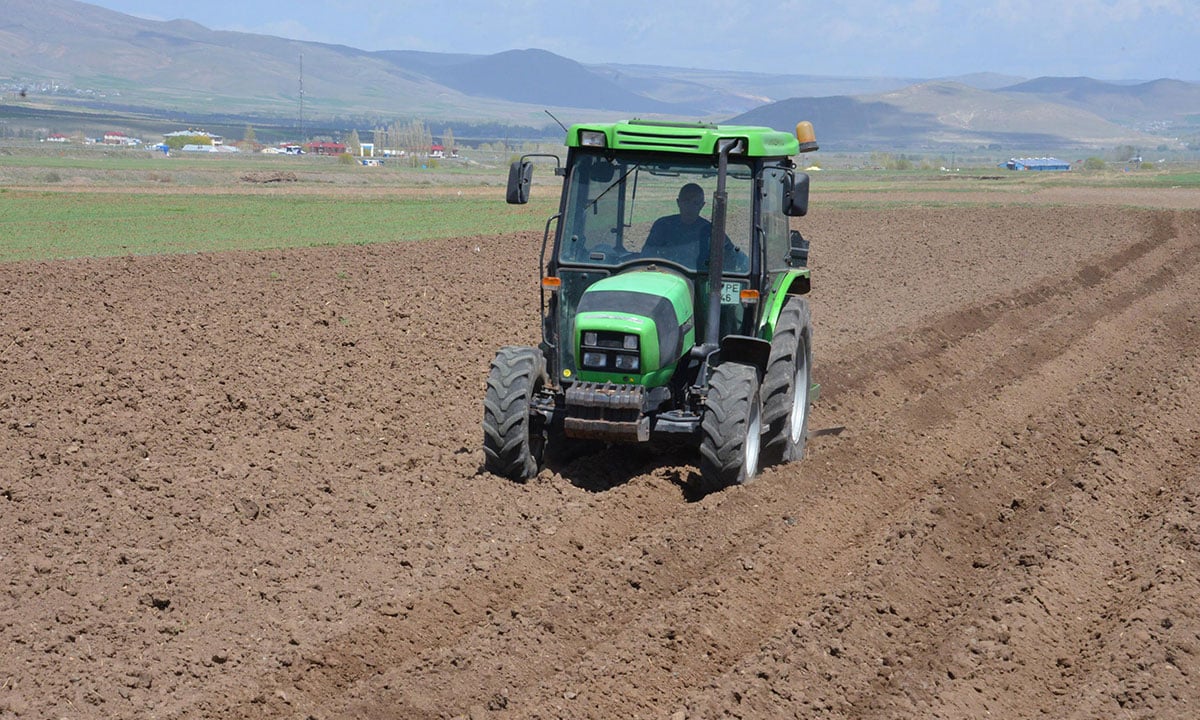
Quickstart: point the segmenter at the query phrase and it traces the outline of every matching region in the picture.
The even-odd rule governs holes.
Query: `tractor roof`
[[[718,148],[718,141],[726,139],[743,139],[746,144],[746,157],[789,157],[800,152],[800,143],[795,135],[765,127],[648,121],[635,119],[621,122],[575,124],[567,132],[566,145],[570,147],[597,147],[600,133],[604,136],[604,147],[615,150],[652,151],[694,155],[716,155]]]

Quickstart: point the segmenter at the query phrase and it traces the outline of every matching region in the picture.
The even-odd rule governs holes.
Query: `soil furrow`
[[[1050,639],[1093,637],[1089,623],[1104,611],[1093,606],[1114,587],[1132,591],[1112,573],[1125,551],[1123,540],[1139,514],[1130,512],[1121,524],[1096,513],[1096,501],[1079,477],[1094,477],[1096,460],[1116,450],[1103,449],[1104,433],[1119,439],[1127,421],[1185,438],[1151,459],[1154,471],[1196,463],[1194,386],[1147,399],[1141,390],[1163,376],[1195,377],[1196,327],[1162,341],[1155,329],[1164,309],[1194,318],[1195,307],[1172,299],[1196,291],[1194,273],[1188,288],[1169,287],[1139,311],[1142,321],[1115,325],[1146,328],[1133,337],[1147,344],[1091,371],[1092,380],[1072,390],[1065,403],[1046,397],[1056,413],[1032,415],[1022,431],[1010,435],[1000,426],[995,446],[935,479],[935,489],[881,533],[874,543],[878,553],[863,579],[831,586],[821,607],[783,633],[751,661],[737,667],[707,703],[694,706],[705,718],[717,708],[737,705],[743,714],[779,709],[784,695],[797,714],[832,712],[835,716],[926,717],[932,714],[1022,716],[1030,682],[1065,673],[1061,668],[1079,664],[1080,651],[1040,649]],[[1151,494],[1160,476],[1150,471],[1144,483],[1111,483],[1107,493],[1120,506]],[[1098,552],[1091,543],[1101,541],[1073,529],[1076,524],[1098,529],[1111,552]],[[1111,391],[1113,373],[1129,381],[1119,394]],[[993,546],[1003,552],[984,556],[962,549]],[[1080,444],[1073,427],[1084,427],[1091,440]],[[1083,584],[1080,578],[1084,564],[1097,571]],[[1067,600],[1067,611],[1049,612],[1056,600]],[[1042,694],[1043,703],[1062,692],[1053,687]],[[1048,578],[1039,580],[1042,566],[1053,566]],[[1013,477],[1030,478],[1029,485],[1011,483]],[[1184,664],[1185,653],[1175,650],[1175,663]],[[1089,622],[1074,622],[1071,613],[1080,613]],[[1013,678],[1031,670],[1031,679]],[[1129,474],[1142,477],[1143,467]],[[874,612],[855,612],[866,605]],[[1072,591],[1084,599],[1069,600]],[[1057,587],[1070,577],[1070,587]]]
[[[692,454],[619,449],[592,454],[520,486],[480,472],[480,406],[489,359],[500,345],[536,343],[539,232],[501,237],[304,250],[0,265],[0,656],[0,716],[21,718],[644,717],[1139,717],[1189,720],[1199,702],[1200,621],[1194,606],[1200,569],[1197,406],[1200,212],[1102,207],[1125,199],[1100,190],[1098,205],[815,210],[802,224],[813,245],[816,379],[824,385],[805,462],[767,470],[751,486],[698,495]]]
[[[788,608],[776,602],[760,602],[755,611],[742,616],[738,624],[715,627],[707,626],[693,630],[709,640],[711,648],[690,648],[680,640],[679,618],[702,617],[720,610],[711,603],[698,603],[692,597],[695,590],[676,587],[652,588],[646,583],[650,594],[621,602],[621,596],[586,597],[586,590],[597,586],[591,572],[584,567],[565,566],[559,569],[577,579],[572,585],[585,589],[585,597],[560,603],[553,613],[557,621],[541,621],[509,635],[503,642],[518,648],[536,647],[535,657],[520,659],[520,650],[516,651],[517,659],[507,656],[484,668],[470,662],[472,679],[453,682],[464,672],[456,666],[461,658],[473,656],[472,644],[481,644],[482,640],[474,639],[444,657],[441,666],[419,663],[417,667],[401,666],[378,682],[385,689],[389,687],[400,688],[400,695],[413,694],[433,699],[433,708],[446,707],[478,686],[475,675],[504,680],[474,699],[481,702],[505,687],[522,687],[525,683],[510,670],[514,664],[522,669],[522,676],[537,677],[545,675],[552,667],[538,657],[551,658],[554,665],[571,665],[573,659],[585,652],[600,658],[608,658],[618,653],[617,647],[641,644],[645,660],[622,669],[617,673],[631,683],[631,693],[636,696],[640,685],[654,686],[669,697],[673,686],[671,678],[677,678],[675,684],[680,692],[685,684],[679,678],[693,679],[710,675],[712,671],[748,648],[753,648],[754,622],[748,622],[747,617],[758,619],[775,617],[776,613]],[[1004,326],[1008,323],[996,321],[988,330],[1019,334],[1034,327],[1042,327],[1045,337],[1038,350],[1028,353],[1027,360],[1038,360],[1020,365],[1031,372],[1040,363],[1056,359],[1104,315],[1120,313],[1124,303],[1103,304],[1095,300],[1098,295],[1111,296],[1113,291],[1096,292],[1095,288],[1107,280],[1119,285],[1134,285],[1128,292],[1130,300],[1159,289],[1164,281],[1156,278],[1164,272],[1170,278],[1176,270],[1162,271],[1164,265],[1154,262],[1161,272],[1151,274],[1149,281],[1139,282],[1135,276],[1125,275],[1114,278],[1111,273],[1079,272],[1072,277],[1079,282],[1063,283],[1075,294],[1065,296],[1060,303],[1038,302],[1044,314],[1031,322],[1022,317],[1017,319],[1015,330]],[[772,534],[765,525],[743,528],[748,537],[756,538],[757,548],[742,545],[733,553],[702,546],[696,549],[705,557],[712,558],[716,562],[700,567],[682,565],[679,557],[668,558],[659,571],[660,576],[690,578],[699,575],[704,581],[696,584],[709,593],[715,577],[706,574],[716,570],[718,577],[737,570],[729,561],[733,555],[738,555],[743,563],[777,565],[780,558],[762,550],[763,538]],[[1014,367],[1006,374],[993,372],[991,367],[985,365],[977,374],[959,366],[959,373],[985,376],[986,380],[966,390],[952,383],[946,384],[933,394],[948,396],[937,400],[945,407],[962,408],[974,403],[978,405],[999,385],[1021,378],[1021,374]],[[629,629],[608,642],[609,649],[602,652],[599,648],[588,646],[592,638],[576,629],[588,624],[590,619],[589,608],[610,608],[619,603],[621,609],[619,626],[629,625],[630,618],[640,618]],[[892,513],[903,515],[903,509],[877,501],[869,510],[863,502],[856,503],[850,498],[842,498],[837,507],[864,521],[858,532],[882,520],[884,515]],[[822,575],[810,582],[810,588],[772,588],[770,583],[751,584],[745,592],[775,598],[788,598],[836,581],[836,577]],[[955,454],[969,455],[992,442],[996,433],[1005,434],[1008,426],[1003,422],[997,427],[976,428],[974,435],[981,445],[962,448]],[[824,547],[853,547],[860,542],[854,535],[847,535],[835,528],[822,528],[820,535],[827,543]],[[584,667],[570,674],[574,676],[555,681],[552,686],[579,686],[601,669],[589,665],[585,657]],[[588,711],[597,717],[612,713],[628,713],[633,708],[606,705],[605,702],[620,703],[620,696],[602,699]],[[1065,307],[1076,309],[1071,321],[1077,323],[1078,332],[1062,332],[1061,325],[1050,321]],[[1195,243],[1189,245],[1170,267],[1185,269],[1194,263]],[[675,603],[681,595],[688,598],[686,606],[673,612],[666,612],[659,604],[659,598],[670,597]],[[686,664],[669,658],[678,655],[689,658],[704,657],[708,669],[688,668]],[[908,474],[905,487],[921,487],[932,476],[927,472],[923,474]],[[917,374],[936,368],[943,362],[939,357],[931,356],[922,364],[915,364]],[[831,462],[840,472],[857,472],[853,461],[838,458]],[[926,412],[921,427],[938,424],[952,415],[946,412],[935,418]],[[821,567],[837,567],[846,565],[845,561],[835,556],[821,557]],[[547,647],[543,632],[538,629],[546,627],[547,623],[555,627],[555,638]],[[1010,402],[997,402],[1006,407],[1006,412],[999,415],[1010,419],[1021,416],[1021,411],[1012,409]],[[1139,249],[1137,253],[1122,251],[1113,256],[1123,260],[1144,255],[1146,249]],[[775,516],[775,507],[769,503],[762,503],[753,512],[765,511],[768,517]],[[1104,353],[1087,353],[1093,368],[1105,357]],[[577,698],[573,704],[576,712],[583,710],[589,701]],[[1045,393],[1032,392],[1027,395],[1037,403],[1044,402]],[[672,527],[672,531],[685,537],[691,530],[686,527]],[[927,443],[926,453],[933,454],[941,440]],[[644,662],[670,671],[671,677],[654,668],[640,668]],[[390,703],[399,702],[397,698],[372,707],[373,712],[380,711]],[[528,704],[535,707],[553,700],[552,695]],[[723,519],[737,529],[742,529],[728,513]],[[563,587],[551,593],[571,597],[571,593]],[[861,455],[861,448],[850,448],[847,455],[854,456]],[[1084,314],[1077,313],[1079,307],[1089,307],[1094,309]],[[724,649],[725,653],[713,654],[713,647]],[[964,433],[953,431],[945,434],[958,437]],[[486,640],[493,644],[501,641],[493,637]],[[902,416],[910,410],[905,408],[896,413]],[[513,692],[511,702],[516,702],[518,693]],[[909,417],[906,426],[913,427],[913,421]],[[1077,357],[1066,361],[1075,365]],[[629,637],[635,633],[647,637]],[[812,558],[796,557],[797,561]],[[833,480],[818,478],[817,482]],[[1031,346],[1037,345],[1027,337]],[[731,604],[741,606],[735,599]],[[943,353],[948,346],[942,343]],[[1165,239],[1158,235],[1158,243]],[[753,516],[744,519],[753,522]],[[572,639],[561,639],[565,635]]]
[[[920,635],[942,639],[931,644],[914,637],[900,637],[908,656],[902,670],[886,673],[886,688],[869,688],[859,701],[885,717],[895,716],[894,707],[908,701],[929,712],[1014,714],[1025,700],[1011,683],[981,682],[977,679],[1030,672],[1022,693],[1054,698],[1072,689],[1074,676],[1086,671],[1090,644],[1115,630],[1103,619],[1140,593],[1119,580],[1130,564],[1144,566],[1151,554],[1125,541],[1139,520],[1139,498],[1163,493],[1163,477],[1144,471],[1196,460],[1196,443],[1174,443],[1147,451],[1137,430],[1152,416],[1156,428],[1182,434],[1197,421],[1194,411],[1185,409],[1196,391],[1155,393],[1158,397],[1137,396],[1125,388],[1114,389],[1106,372],[1071,395],[1069,404],[1051,415],[1031,417],[1026,429],[983,461],[969,463],[960,477],[949,477],[941,493],[951,499],[953,510],[943,513],[936,541],[949,566],[958,563],[963,570],[950,576],[966,577],[969,584],[954,587],[955,597],[939,597],[937,607],[951,610],[950,618],[936,616],[920,627]],[[1196,370],[1196,357],[1178,359],[1196,340],[1194,333],[1167,344],[1156,342],[1118,359],[1107,369],[1142,388],[1164,374]],[[989,557],[959,555],[953,548],[977,546],[979,536],[1003,550]],[[1002,481],[1018,469],[1023,477],[1043,477],[1041,485],[1020,489]],[[1126,511],[1093,518],[1098,493]],[[1091,442],[1055,430],[1083,426]],[[1113,474],[1114,464],[1135,469]],[[913,694],[913,687],[929,688],[925,694]],[[1103,714],[1117,713],[1111,706]]]

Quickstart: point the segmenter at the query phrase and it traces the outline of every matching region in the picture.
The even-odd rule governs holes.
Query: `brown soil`
[[[693,457],[620,448],[598,453],[520,485],[481,473],[481,402],[489,361],[499,345],[534,343],[537,330],[536,258],[541,234],[365,247],[0,265],[0,717],[41,718],[1116,718],[1195,718],[1200,697],[1200,210],[1115,208],[1111,197],[1081,206],[814,211],[801,225],[813,243],[817,380],[823,384],[806,461],[766,471],[751,485],[700,496]]]

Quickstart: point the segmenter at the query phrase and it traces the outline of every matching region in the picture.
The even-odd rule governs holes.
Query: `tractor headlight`
[[[623,349],[628,350],[635,351],[639,349],[639,337],[634,334],[626,334],[623,339]]]
[[[638,370],[640,366],[639,356],[620,354],[615,356],[615,365],[618,370],[633,372]]]
[[[581,130],[579,137],[580,145],[586,147],[594,147],[603,148],[607,146],[607,138],[604,132],[591,130]]]
[[[583,346],[595,347],[598,346],[598,334],[595,332],[585,332],[583,335]]]
[[[583,366],[591,368],[604,368],[607,363],[607,357],[605,353],[599,352],[585,352],[583,355]]]

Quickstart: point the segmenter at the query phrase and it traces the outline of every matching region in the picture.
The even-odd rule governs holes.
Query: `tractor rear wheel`
[[[804,454],[808,428],[812,364],[811,333],[811,316],[807,299],[793,296],[787,300],[776,324],[762,390],[764,406],[763,422],[766,429],[763,440],[763,458],[766,465],[800,460]]]
[[[521,482],[534,477],[541,467],[546,439],[542,419],[530,412],[532,398],[545,383],[545,362],[541,353],[533,347],[509,347],[500,348],[493,360],[487,382],[483,418],[485,470]]]
[[[753,366],[730,362],[718,366],[710,379],[705,411],[701,426],[700,467],[701,476],[706,484],[720,488],[748,482],[755,476],[758,468],[762,427],[758,372]]]

